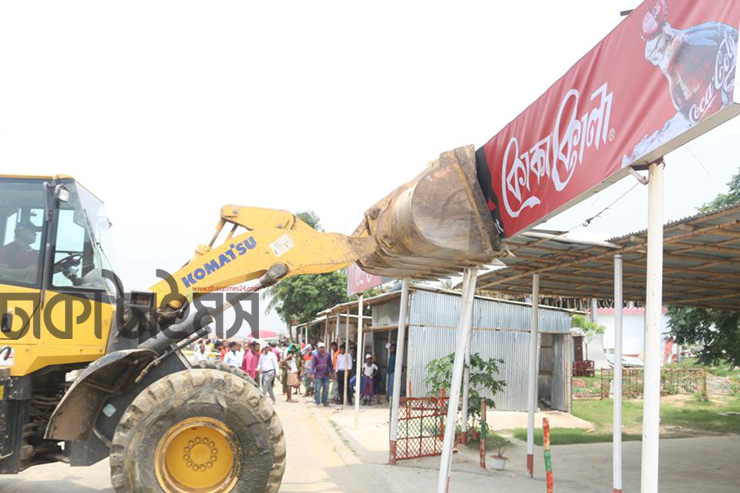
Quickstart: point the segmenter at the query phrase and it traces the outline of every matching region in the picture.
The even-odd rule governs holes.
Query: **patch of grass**
[[[740,398],[736,398],[723,405],[711,403],[691,404],[681,407],[671,407],[661,406],[661,419],[663,425],[678,426],[690,430],[700,432],[723,433],[740,433],[740,418],[736,416],[723,416],[718,413],[731,412],[740,412]]]
[[[725,402],[704,401],[693,399],[685,401],[679,406],[664,402],[661,406],[661,426],[666,427],[681,427],[683,433],[687,432],[702,433],[740,433],[740,419],[736,416],[722,416],[718,413],[733,412],[740,412],[740,398],[735,397]],[[594,424],[594,434],[610,434],[612,426],[613,405],[611,400],[600,400],[596,401],[573,401],[573,415],[590,422]],[[642,401],[636,400],[625,400],[623,404],[623,425],[625,432],[640,434],[642,421]]]
[[[595,432],[600,433],[610,433],[612,428],[613,402],[610,400],[581,401],[573,401],[572,414],[577,417],[595,424]],[[642,419],[642,402],[638,401],[624,400],[622,407],[622,419],[623,427],[628,430],[640,427]]]
[[[555,428],[551,430],[551,445],[581,444],[611,442],[612,440],[612,433],[602,433],[594,432],[590,433],[586,430],[581,429]],[[513,431],[513,436],[520,440],[526,441],[527,437],[527,428],[518,428]],[[637,441],[641,440],[641,434],[633,434],[623,433],[622,436],[623,441]],[[536,429],[534,439],[536,445],[543,446],[543,433],[542,429]]]

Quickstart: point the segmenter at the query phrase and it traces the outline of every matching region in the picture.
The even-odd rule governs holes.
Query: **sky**
[[[222,205],[231,204],[317,212],[325,230],[351,234],[368,207],[416,174],[443,151],[469,144],[482,145],[530,104],[621,21],[619,11],[637,6],[639,1],[602,0],[487,2],[348,2],[344,1],[216,2],[132,0],[127,2],[74,1],[3,2],[0,6],[0,173],[71,174],[105,201],[112,224],[119,274],[128,290],[154,285],[156,267],[173,271],[190,258],[197,244],[209,242]],[[738,168],[740,118],[724,125],[666,156],[665,220],[683,218],[721,191]],[[573,231],[595,237],[610,237],[646,228],[647,189],[639,185],[591,224]],[[635,180],[628,178],[541,226],[570,231],[634,186]],[[262,317],[262,329],[279,330],[282,324],[274,313]]]

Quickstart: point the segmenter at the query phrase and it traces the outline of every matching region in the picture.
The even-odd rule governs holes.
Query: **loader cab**
[[[40,177],[0,176],[0,347],[10,344],[16,356],[21,345],[26,347],[12,365],[13,375],[20,376],[51,365],[91,361],[104,354],[114,310],[115,286],[103,276],[105,271],[115,271],[109,223],[103,202],[71,177]],[[79,317],[86,311],[91,312],[85,317]]]
[[[102,275],[104,269],[114,271],[114,263],[110,232],[110,223],[105,212],[104,203],[73,179],[45,179],[1,177],[0,182],[0,284],[32,288],[54,288],[81,292],[95,290],[112,291]]]

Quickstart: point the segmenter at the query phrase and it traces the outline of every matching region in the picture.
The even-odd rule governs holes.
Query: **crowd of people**
[[[328,406],[332,403],[342,404],[344,400],[346,378],[348,404],[352,404],[357,383],[355,368],[358,347],[351,342],[348,349],[344,343],[330,342],[328,349],[323,341],[292,343],[286,340],[262,344],[258,341],[232,341],[210,340],[203,341],[196,347],[194,357],[196,363],[211,359],[220,359],[227,365],[239,368],[246,373],[257,383],[264,394],[276,403],[274,387],[279,384],[287,402],[297,402],[294,396],[301,394],[308,397],[312,395],[316,405]],[[366,353],[361,367],[359,386],[363,405],[383,405],[383,397],[392,395],[395,364],[395,343],[389,346],[389,356],[386,367],[387,371],[384,379],[382,366],[375,355]]]

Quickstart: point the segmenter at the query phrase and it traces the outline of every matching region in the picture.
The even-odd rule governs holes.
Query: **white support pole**
[[[615,315],[614,365],[613,420],[613,493],[622,493],[622,359],[623,291],[623,265],[622,255],[614,255],[614,293]]]
[[[409,279],[403,279],[399,312],[398,329],[396,343],[396,352],[393,385],[393,389],[391,409],[389,456],[389,465],[396,465],[396,448],[398,425],[398,419],[400,403],[400,395],[401,391],[403,362],[405,350],[405,337],[408,306],[409,290]]]
[[[355,386],[354,419],[354,429],[359,429],[359,412],[361,396],[361,375],[362,365],[364,361],[363,354],[364,349],[363,344],[363,319],[362,315],[363,311],[363,295],[361,294],[358,301],[358,325],[357,346],[356,363]]]
[[[344,345],[345,343],[344,368],[345,368],[344,375],[343,400],[343,405],[346,406],[348,402],[348,381],[350,370],[350,365],[348,365],[348,360],[350,352],[349,336],[350,320],[350,311],[348,310],[346,315],[345,332],[345,338]]]
[[[340,313],[337,313],[336,318],[336,327],[334,340],[337,344],[339,347],[340,333]]]
[[[468,415],[469,411],[468,406],[469,390],[471,347],[472,329],[468,334],[465,344],[464,362],[465,364],[463,371],[462,398],[461,421],[461,438],[463,444],[467,444],[468,420]],[[467,279],[463,278],[463,293],[467,289],[465,284],[470,282],[469,276]],[[472,325],[472,316],[471,318],[471,327]]]
[[[530,342],[528,377],[528,402],[527,406],[528,410],[527,445],[527,475],[534,478],[534,443],[535,413],[537,405],[538,383],[538,351],[539,339],[538,335],[539,317],[538,313],[539,291],[539,274],[534,274],[532,280],[532,296]]]
[[[466,269],[465,273],[469,278],[467,289],[462,294],[458,327],[458,332],[452,378],[448,404],[448,408],[437,489],[438,493],[446,493],[449,489],[449,483],[452,454],[456,430],[456,425],[462,382],[465,345],[471,325],[474,296],[478,269],[475,267]]]
[[[644,357],[644,391],[641,489],[641,493],[657,493],[659,482],[659,434],[660,412],[661,334],[662,300],[663,249],[663,175],[664,165],[662,161],[650,164],[648,188],[648,233],[647,256],[646,301],[645,319],[646,323]]]

